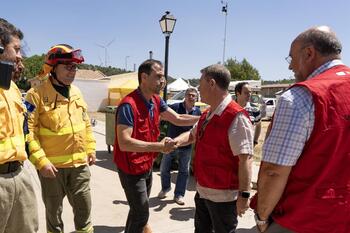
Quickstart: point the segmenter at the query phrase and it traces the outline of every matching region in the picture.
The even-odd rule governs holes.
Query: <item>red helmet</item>
[[[42,70],[38,76],[39,78],[43,78],[44,77],[49,73],[50,73],[55,65],[62,63],[68,63],[72,62],[76,63],[80,63],[84,62],[84,58],[80,49],[74,49],[70,46],[66,44],[59,44],[50,48],[48,52],[45,57],[45,62],[42,68]]]
[[[60,44],[52,47],[50,49],[47,54],[45,58],[45,64],[52,66],[55,66],[56,64],[70,62],[80,63],[84,62],[84,57],[83,57],[80,49],[74,49],[70,46],[65,44]]]

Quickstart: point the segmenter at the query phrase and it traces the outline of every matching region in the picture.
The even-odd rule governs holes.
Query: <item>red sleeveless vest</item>
[[[196,137],[194,165],[194,173],[197,181],[201,186],[216,189],[238,189],[238,166],[239,158],[232,153],[229,143],[228,134],[228,130],[233,120],[238,112],[242,112],[244,111],[238,104],[233,101],[231,102],[220,116],[216,115],[213,116],[203,131],[202,128],[206,118],[208,111],[203,113],[198,123]]]
[[[156,95],[152,96],[152,100],[154,104],[153,114],[153,121],[146,106],[143,99],[138,90],[135,90],[124,98],[119,105],[126,103],[130,104],[131,106],[134,118],[133,132],[131,137],[137,139],[144,141],[151,142],[156,142],[160,133],[159,127],[160,119],[160,97]],[[129,152],[121,151],[118,143],[117,134],[115,138],[114,149],[114,161],[119,169],[128,174],[136,175],[145,173],[151,170],[153,165],[154,158],[158,155],[158,152]]]
[[[350,144],[350,100],[350,69],[342,65],[333,67],[320,75],[309,80],[294,85],[297,86],[302,86],[308,89],[312,93],[315,110],[315,124],[311,135],[297,163],[292,169],[284,192],[272,216],[277,223],[295,232],[309,233],[326,232],[346,233],[350,232]]]

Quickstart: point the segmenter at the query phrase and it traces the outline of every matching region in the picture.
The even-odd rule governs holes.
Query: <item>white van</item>
[[[274,113],[277,102],[276,98],[263,98],[264,101],[266,106],[266,114],[265,118],[270,119],[271,119]]]

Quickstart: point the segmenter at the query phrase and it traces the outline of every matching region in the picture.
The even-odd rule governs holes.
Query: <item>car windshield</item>
[[[174,95],[171,99],[174,100],[183,100],[185,97],[185,91],[182,91]]]

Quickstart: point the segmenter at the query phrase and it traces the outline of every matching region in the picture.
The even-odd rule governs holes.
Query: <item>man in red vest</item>
[[[291,232],[314,233],[332,232],[343,233],[350,232],[350,148],[349,144],[350,140],[350,69],[340,61],[342,47],[334,32],[327,26],[320,26],[311,28],[302,33],[292,42],[289,55],[286,59],[289,63],[289,69],[293,71],[297,82],[280,97],[275,113],[270,133],[265,142],[263,149],[263,156],[258,179],[258,193],[256,219],[258,229],[262,232],[277,233]]]
[[[139,87],[134,91],[122,99],[117,111],[117,118],[116,139],[114,147],[114,160],[118,168],[120,180],[128,201],[130,208],[125,228],[125,233],[151,233],[149,225],[147,224],[149,216],[149,199],[152,183],[152,166],[154,160],[160,152],[167,153],[177,148],[175,141],[167,137],[160,142],[157,141],[160,134],[159,126],[160,118],[180,126],[190,126],[198,122],[199,116],[185,115],[178,114],[173,110],[167,106],[165,102],[159,97],[160,91],[165,87],[165,82],[162,62],[150,59],[142,63],[138,70]]]
[[[229,71],[222,65],[215,64],[207,67],[201,70],[202,75],[200,81],[200,91],[201,101],[211,106],[209,110],[204,112],[199,121],[190,132],[183,133],[178,137],[174,139],[178,146],[187,144],[195,141],[194,170],[194,174],[197,181],[196,187],[197,191],[195,198],[196,211],[195,212],[195,233],[234,233],[237,226],[237,215],[242,216],[248,208],[250,192],[251,172],[251,166],[253,150],[253,140],[254,136],[253,127],[245,110],[234,101],[228,91],[231,76]]]

